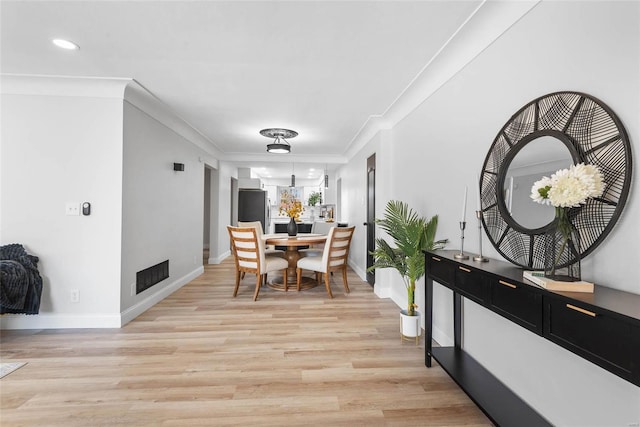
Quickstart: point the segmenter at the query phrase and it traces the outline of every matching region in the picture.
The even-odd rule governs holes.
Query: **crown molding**
[[[474,11],[392,103],[382,115],[371,116],[350,142],[345,151],[345,157],[352,158],[381,130],[392,128],[417,108],[507,31],[538,4],[542,0],[518,1],[488,1],[484,0]]]
[[[266,164],[271,163],[293,163],[336,164],[347,164],[348,160],[347,157],[340,155],[306,155],[280,154],[267,153],[266,150],[264,154],[248,153],[225,153],[221,159],[228,162],[261,162]]]
[[[193,126],[181,117],[167,105],[141,84],[134,79],[131,79],[124,93],[124,100],[147,114],[186,139],[208,154],[218,159],[224,157],[223,153],[215,143],[200,132]]]
[[[37,75],[11,74],[0,74],[0,90],[1,94],[23,95],[54,96],[83,97],[111,98],[122,99],[124,95],[125,89],[132,79],[124,78],[73,77],[65,76]]]
[[[106,98],[122,100],[134,106],[183,137],[210,155],[219,159],[223,154],[216,145],[173,111],[170,107],[134,79],[130,78],[74,77],[67,76],[0,74],[0,93],[10,95],[57,96],[92,98]]]

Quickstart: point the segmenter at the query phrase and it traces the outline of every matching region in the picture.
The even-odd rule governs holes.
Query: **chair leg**
[[[240,281],[241,273],[238,269],[236,272],[236,280],[235,287],[233,295],[233,297],[236,297],[239,289],[239,285]]]
[[[326,289],[330,298],[334,298],[333,297],[330,286],[330,276],[329,272],[325,272],[327,273],[324,273],[325,283]]]
[[[266,285],[268,282],[267,283],[268,277],[268,273],[265,273],[263,276],[262,285]]]
[[[317,272],[315,272],[315,279],[317,283],[320,283],[321,281],[321,273]]]
[[[346,293],[350,293],[350,290],[348,286],[347,278],[347,274],[346,267],[344,267],[343,266],[342,271],[343,282],[345,290]]]
[[[298,293],[300,290],[301,280],[301,276],[302,270],[299,268],[297,268],[296,271],[296,286]],[[284,276],[284,280],[286,283],[287,279],[287,273],[285,269]]]
[[[256,286],[253,301],[256,301],[259,293],[262,282],[262,275],[258,274],[256,274]]]

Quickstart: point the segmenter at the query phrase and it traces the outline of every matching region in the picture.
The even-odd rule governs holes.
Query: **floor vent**
[[[140,271],[136,273],[136,294],[138,294],[169,277],[169,259],[153,266]]]

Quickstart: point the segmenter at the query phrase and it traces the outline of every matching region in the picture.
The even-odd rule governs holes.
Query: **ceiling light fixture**
[[[294,171],[295,166],[293,162],[292,164],[292,171],[290,187],[292,188],[296,186],[296,180],[295,176]]]
[[[263,136],[271,138],[275,138],[274,142],[267,145],[267,152],[279,154],[285,154],[291,152],[291,147],[285,138],[292,138],[297,137],[298,133],[292,130],[277,128],[267,128],[269,129],[264,129],[259,132]]]
[[[58,47],[68,50],[79,50],[79,46],[76,44],[68,40],[62,39],[54,39],[53,38],[52,43]]]

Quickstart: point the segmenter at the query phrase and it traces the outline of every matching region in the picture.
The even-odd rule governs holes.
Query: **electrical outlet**
[[[79,290],[77,289],[72,289],[70,292],[70,298],[71,302],[76,303],[78,303],[80,299],[79,294]]]
[[[65,208],[65,214],[68,216],[79,216],[80,214],[80,203],[78,202],[67,202]]]

